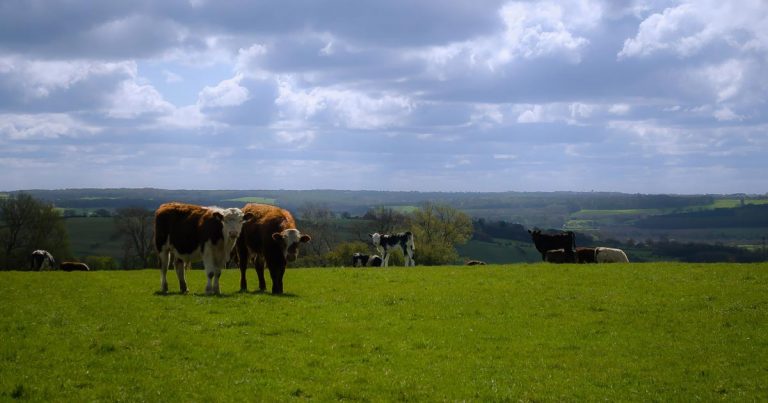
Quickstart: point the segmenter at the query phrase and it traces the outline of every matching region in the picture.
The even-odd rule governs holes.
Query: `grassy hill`
[[[43,401],[286,401],[290,400],[433,401],[660,401],[717,400],[762,401],[768,399],[768,265],[691,264],[557,265],[540,263],[502,266],[369,269],[291,269],[286,275],[286,297],[257,293],[238,294],[237,271],[224,272],[221,298],[201,295],[205,281],[201,270],[188,273],[192,294],[155,295],[159,282],[157,270],[106,272],[0,272],[0,334],[0,399]]]

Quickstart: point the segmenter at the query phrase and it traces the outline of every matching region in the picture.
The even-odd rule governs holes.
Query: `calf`
[[[48,251],[42,250],[36,250],[31,253],[30,258],[30,269],[39,271],[46,270],[55,270],[55,261],[52,255]]]
[[[259,281],[259,288],[262,292],[267,288],[264,276],[264,264],[268,267],[272,283],[272,294],[283,294],[283,279],[287,263],[295,261],[298,255],[300,245],[311,240],[311,236],[301,233],[296,227],[295,220],[289,211],[270,205],[249,203],[242,210],[251,217],[243,226],[243,230],[237,241],[238,258],[241,275],[241,292],[247,292],[246,269],[251,256],[255,256],[254,261]]]
[[[84,263],[78,262],[62,262],[60,265],[60,270],[68,272],[75,271],[90,271],[89,267]]]
[[[358,267],[367,266],[370,257],[368,255],[356,252],[352,256],[352,266],[354,267]]]
[[[226,264],[243,226],[244,220],[248,219],[249,215],[236,208],[205,207],[181,203],[167,203],[160,206],[155,213],[154,234],[154,244],[160,257],[161,283],[161,292],[165,294],[168,290],[166,274],[169,267],[173,264],[178,278],[181,292],[188,292],[184,269],[193,262],[202,260],[207,278],[206,293],[220,294],[219,280],[222,269]]]
[[[601,247],[597,247],[595,250],[595,259],[597,263],[629,263],[628,257],[623,250],[614,248]]]
[[[558,234],[544,234],[539,230],[533,230],[535,231],[528,230],[532,237],[533,242],[536,248],[542,254],[542,260],[546,260],[545,257],[546,252],[550,250],[563,249],[566,254],[574,254],[575,244],[575,236],[574,232],[570,231]]]
[[[569,253],[563,249],[553,249],[545,252],[545,261],[552,263],[577,263],[577,255],[573,253]]]
[[[415,266],[415,262],[414,258],[415,248],[414,238],[412,233],[409,230],[408,232],[393,234],[381,234],[377,233],[369,234],[372,240],[374,247],[381,252],[383,256],[382,267],[387,267],[390,254],[393,249],[398,248],[402,250],[405,260],[405,266]]]
[[[469,266],[478,265],[485,265],[487,264],[483,261],[475,260],[468,260],[465,264]]]
[[[376,255],[372,255],[369,259],[367,265],[367,266],[372,267],[381,267],[382,263],[382,260],[380,256]]]
[[[595,256],[595,248],[581,247],[576,247],[576,259],[578,263],[596,263]]]

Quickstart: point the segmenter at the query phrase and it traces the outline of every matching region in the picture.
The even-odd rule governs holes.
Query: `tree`
[[[385,234],[402,231],[402,227],[407,226],[407,216],[391,208],[381,207],[369,210],[364,216],[365,219],[373,221],[375,224],[375,231]]]
[[[455,249],[456,245],[465,243],[471,238],[473,229],[472,222],[468,215],[448,205],[427,202],[411,215],[412,230],[414,234],[416,249],[416,260],[418,264],[429,265],[451,264],[459,259],[458,253]]]
[[[298,210],[301,219],[302,231],[312,235],[313,240],[309,243],[304,248],[308,254],[321,255],[329,252],[338,241],[338,236],[339,230],[334,221],[334,214],[326,204],[307,202],[302,205]]]
[[[113,219],[118,232],[125,240],[125,260],[122,265],[127,268],[136,267],[131,261],[137,261],[141,268],[146,268],[151,266],[151,261],[155,253],[155,249],[153,243],[153,212],[149,210],[139,207],[129,207],[118,209]]]
[[[23,192],[0,200],[0,261],[3,265],[3,270],[29,268],[29,256],[35,249],[43,249],[48,251],[59,261],[70,256],[68,236],[63,220],[52,204],[44,203]]]

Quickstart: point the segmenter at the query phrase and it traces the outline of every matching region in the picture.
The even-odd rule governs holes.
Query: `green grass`
[[[199,295],[205,284],[201,270],[188,273],[192,294],[155,295],[159,286],[158,271],[68,273],[58,272],[0,272],[0,400],[23,399],[38,401],[232,401],[343,400],[388,401],[398,400],[547,401],[671,401],[712,400],[765,401],[768,397],[768,265],[701,265],[671,264],[571,265],[532,264],[462,267],[290,270],[286,275],[286,297],[238,292],[238,273],[233,270],[223,273],[221,298]]]
[[[259,203],[264,204],[277,205],[277,200],[273,198],[255,197],[239,197],[241,198],[228,199],[224,201],[229,201],[247,203]]]

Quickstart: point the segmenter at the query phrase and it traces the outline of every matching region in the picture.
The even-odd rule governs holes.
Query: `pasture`
[[[557,265],[533,264],[372,269],[296,269],[286,272],[286,296],[277,297],[262,293],[237,294],[239,273],[235,269],[223,272],[221,297],[202,296],[205,281],[201,270],[187,273],[192,293],[160,295],[158,270],[95,272],[0,272],[0,400],[25,399],[40,401],[153,401],[420,400],[527,401],[554,400],[667,401],[712,400],[765,401],[768,391],[768,265],[654,263],[619,265]],[[179,290],[173,274],[169,273],[171,291]],[[255,284],[255,274],[251,268],[248,281]]]

